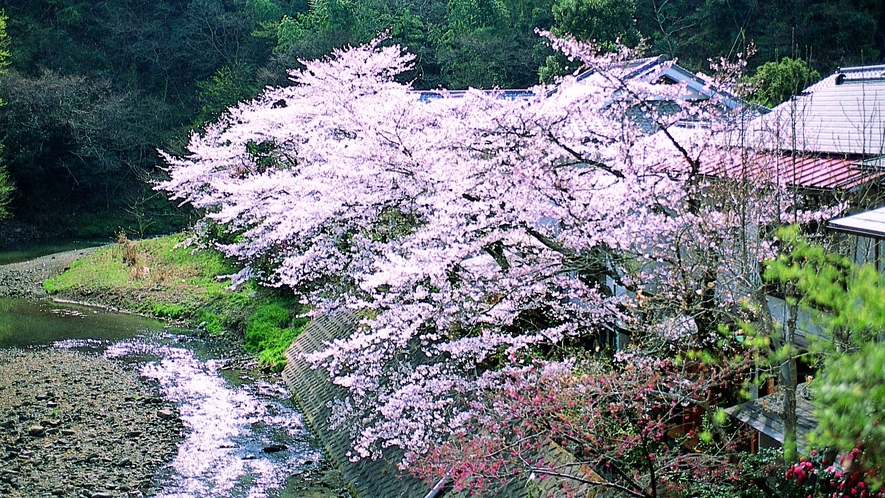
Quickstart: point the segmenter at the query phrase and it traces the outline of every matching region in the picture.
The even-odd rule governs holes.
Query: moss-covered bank
[[[256,353],[263,367],[278,371],[285,365],[284,351],[308,321],[298,317],[303,310],[292,294],[284,290],[270,289],[248,283],[235,290],[229,289],[229,281],[220,277],[236,272],[239,268],[216,251],[187,246],[185,233],[163,237],[136,241],[121,237],[118,243],[103,247],[74,262],[63,274],[47,279],[43,285],[45,291],[55,296],[111,306],[202,328],[213,333],[234,331],[243,337],[246,348]]]

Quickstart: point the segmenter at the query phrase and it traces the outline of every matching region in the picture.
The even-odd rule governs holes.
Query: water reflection
[[[21,242],[3,245],[0,251],[0,264],[9,264],[27,261],[39,257],[59,252],[81,249],[98,246],[105,245],[110,242],[106,240],[42,240],[27,242]]]
[[[246,383],[236,387],[226,382],[220,374],[223,360],[198,358],[199,348],[186,346],[195,339],[167,334],[151,341],[139,340],[119,342],[108,348],[104,354],[110,358],[133,357],[156,357],[141,366],[141,374],[157,381],[166,397],[177,404],[181,418],[188,430],[185,440],[180,446],[168,483],[157,496],[168,498],[207,496],[259,497],[267,495],[267,490],[283,488],[288,478],[321,458],[319,452],[311,447],[301,416],[278,400],[289,398],[283,387],[264,382]],[[167,341],[185,343],[185,347],[163,344]]]
[[[37,346],[51,344],[55,341],[67,339],[95,339],[107,341],[131,338],[139,334],[151,332],[162,332],[164,328],[162,322],[138,316],[111,312],[105,309],[69,303],[61,303],[50,301],[34,301],[11,298],[0,298],[0,348]]]

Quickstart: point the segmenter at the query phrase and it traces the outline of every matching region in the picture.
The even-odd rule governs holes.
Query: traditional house
[[[716,96],[724,107],[731,110],[751,107],[758,113],[768,112],[766,108],[751,105],[736,96],[717,90],[709,77],[702,74],[695,74],[673,63],[665,56],[661,56],[630,60],[621,65],[618,77],[625,81],[632,81],[669,86],[674,85],[683,85],[684,90],[680,92],[679,100],[687,102],[698,102],[708,100]],[[439,99],[463,97],[465,90],[426,90],[416,92],[421,102],[431,102]],[[495,89],[486,91],[508,99],[532,99],[538,89]],[[597,73],[592,70],[585,70],[576,76],[577,81],[592,79]],[[557,92],[557,86],[550,86],[544,91]]]
[[[708,164],[705,171],[708,175],[736,177],[745,175],[752,179],[775,181],[783,185],[809,190],[851,192],[855,198],[867,188],[877,185],[885,173],[885,65],[843,68],[808,88],[788,101],[750,122],[742,142],[755,151],[744,160],[726,164]]]
[[[749,124],[745,141],[752,146],[753,152],[730,164],[710,164],[705,174],[776,182],[809,199],[822,198],[827,201],[846,201],[857,210],[881,203],[880,183],[885,175],[885,65],[842,68]],[[845,253],[857,262],[875,262],[881,266],[880,242],[885,236],[885,207],[828,221],[827,229],[857,236],[849,239]],[[728,409],[729,413],[757,431],[759,448],[783,444],[783,391],[776,392]],[[797,387],[796,409],[798,446],[801,452],[807,445],[806,435],[816,427],[811,400],[803,383]],[[807,313],[800,310],[797,334],[797,347],[807,347],[807,337],[822,334]],[[789,309],[783,300],[769,296],[769,305],[776,322],[786,323]]]

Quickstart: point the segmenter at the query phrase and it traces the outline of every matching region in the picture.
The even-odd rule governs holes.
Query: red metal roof
[[[700,173],[711,176],[734,178],[743,178],[805,188],[836,189],[849,190],[864,184],[881,179],[885,174],[885,170],[860,166],[860,162],[869,158],[862,156],[807,155],[796,155],[788,153],[761,152],[742,155],[738,153],[720,155],[718,159],[704,162]]]

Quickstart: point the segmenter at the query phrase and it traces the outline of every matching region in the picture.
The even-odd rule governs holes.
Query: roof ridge
[[[880,70],[885,71],[885,64],[877,64],[879,65],[857,66],[845,67],[843,68],[841,67],[837,69],[836,73],[857,72],[864,72]]]

